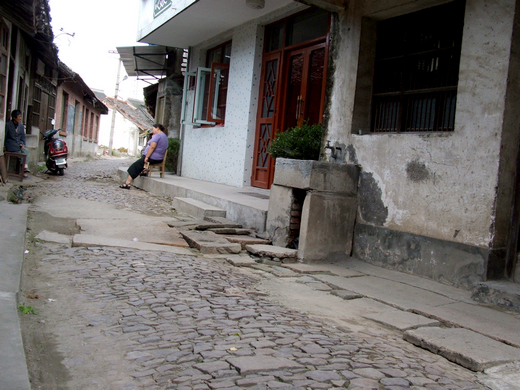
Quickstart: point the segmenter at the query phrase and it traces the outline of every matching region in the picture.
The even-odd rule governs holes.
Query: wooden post
[[[5,157],[3,154],[1,157],[0,155],[0,169],[1,179],[1,183],[4,184],[7,182],[7,170],[6,166]]]

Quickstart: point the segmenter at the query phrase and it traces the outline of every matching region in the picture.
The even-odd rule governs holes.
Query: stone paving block
[[[237,369],[241,375],[247,375],[256,373],[273,371],[297,368],[303,368],[303,366],[296,362],[286,358],[273,357],[264,355],[260,356],[243,357],[236,357],[228,358],[227,362]]]
[[[515,361],[520,360],[520,350],[472,331],[462,328],[452,328],[427,327],[404,332],[404,339],[416,345],[426,349],[473,371],[482,371],[487,368]]]
[[[253,265],[257,264],[256,261],[249,256],[247,255],[228,255],[224,257],[226,261],[233,265],[233,266],[242,267],[249,267]]]
[[[263,239],[247,236],[240,236],[242,235],[236,236],[231,236],[227,235],[222,237],[226,238],[229,242],[233,243],[237,243],[241,245],[242,250],[246,250],[246,246],[248,245],[252,245],[259,244],[267,245],[271,242],[268,240]]]
[[[211,374],[220,370],[227,370],[231,367],[230,366],[229,364],[223,361],[213,361],[215,362],[201,363],[195,364],[194,367],[203,372],[209,374]]]
[[[298,251],[294,249],[292,249],[275,246],[260,244],[254,245],[247,245],[246,250],[253,254],[261,257],[264,256],[274,258],[296,258]]]
[[[378,313],[373,313],[365,315],[363,317],[397,330],[404,331],[421,327],[440,326],[440,322],[417,314],[395,309],[396,310],[390,310]]]
[[[204,220],[215,224],[223,225],[223,227],[243,228],[242,227],[242,225],[228,219],[224,217],[218,216],[208,216],[204,218]]]
[[[386,377],[386,375],[378,370],[373,368],[357,368],[359,369],[354,369],[353,372],[361,377],[370,378],[370,379],[379,380]]]
[[[239,244],[232,243],[212,232],[190,231],[180,231],[181,234],[191,247],[197,249],[204,254],[220,254],[231,253],[238,254],[241,250],[241,245]]]
[[[251,267],[252,268],[260,270],[271,273],[276,276],[279,277],[295,277],[299,275],[290,270],[277,266],[271,266],[263,264],[257,263],[256,264],[252,264]]]
[[[341,376],[338,374],[334,372],[330,371],[325,371],[315,370],[309,372],[305,374],[307,378],[320,382],[325,382],[335,380],[341,380]]]

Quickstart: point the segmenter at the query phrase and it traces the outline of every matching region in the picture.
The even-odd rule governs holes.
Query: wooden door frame
[[[328,53],[329,51],[328,38],[318,43],[314,43],[291,49],[291,48],[283,50],[283,80],[288,80],[289,72],[290,57],[298,53],[302,53],[311,52],[320,48],[324,48],[325,52],[324,71],[322,84],[322,92],[320,100],[324,103],[325,99],[328,59]],[[281,95],[279,111],[281,112],[278,127],[286,123],[286,118],[287,112],[283,109],[287,100],[288,85],[286,82],[283,86],[283,90]],[[308,85],[308,79],[310,68],[310,55],[306,57],[304,64],[304,73],[302,75],[302,79],[307,81],[302,83],[305,87],[305,93],[302,92],[302,95],[306,96]],[[320,109],[320,123],[322,123],[325,106],[325,104],[321,104]],[[305,114],[307,107],[305,101],[303,111]],[[285,132],[286,129],[280,130]]]
[[[271,139],[273,139],[278,123],[279,102],[280,76],[282,74],[283,58],[281,50],[269,53],[263,54],[262,63],[260,85],[257,114],[255,128],[255,137],[254,150],[251,179],[251,185],[261,188],[269,188],[272,182],[274,170],[270,168],[274,162],[272,158],[268,155],[267,172],[267,180],[265,185],[261,182],[257,181],[255,177],[258,162],[260,142],[259,132],[262,124],[270,122],[272,123],[272,132]],[[266,67],[266,62],[277,60],[278,60],[278,65],[276,75],[276,82],[274,94],[274,103],[273,101],[274,113],[272,119],[263,118],[262,115],[264,100],[264,96],[265,80],[267,76]]]

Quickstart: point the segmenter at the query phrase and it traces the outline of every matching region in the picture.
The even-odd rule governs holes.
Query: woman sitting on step
[[[157,164],[163,161],[168,145],[168,139],[165,127],[159,123],[153,125],[152,133],[153,135],[147,144],[140,159],[134,162],[127,170],[128,176],[125,183],[119,186],[123,189],[130,189],[130,185],[134,179],[140,175],[147,163],[152,164]]]

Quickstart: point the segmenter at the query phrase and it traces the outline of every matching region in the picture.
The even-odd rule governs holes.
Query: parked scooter
[[[52,129],[47,131],[43,134],[44,144],[44,151],[46,162],[47,170],[54,174],[59,174],[60,176],[64,174],[64,169],[68,167],[67,162],[68,153],[68,149],[66,143],[62,139],[58,138],[54,138],[54,135],[59,132],[59,129]]]

